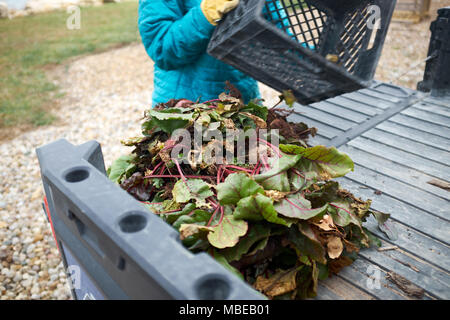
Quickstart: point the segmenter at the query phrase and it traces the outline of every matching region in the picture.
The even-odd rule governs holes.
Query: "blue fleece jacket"
[[[201,0],[140,0],[139,7],[139,29],[143,43],[148,54],[154,62],[154,80],[153,105],[173,99],[185,98],[194,101],[198,100],[205,101],[217,98],[220,93],[224,92],[226,79],[228,80],[240,90],[246,103],[247,101],[259,97],[257,82],[236,69],[214,58],[206,53],[207,45],[215,27],[208,22],[200,8]]]

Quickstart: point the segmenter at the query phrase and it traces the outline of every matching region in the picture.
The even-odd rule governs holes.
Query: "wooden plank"
[[[442,126],[427,122],[422,121],[402,114],[399,114],[389,119],[389,121],[397,123],[407,127],[414,128],[421,131],[429,133],[448,139],[450,139],[450,129]]]
[[[318,284],[317,295],[314,299],[315,300],[343,300],[343,297],[338,295],[322,283],[320,280]]]
[[[390,286],[388,286],[385,270],[359,257],[352,265],[351,265],[342,269],[338,276],[339,276],[362,289],[367,293],[371,294],[378,299],[389,300],[399,300],[408,299],[408,296],[403,294],[400,290],[392,290]],[[362,251],[368,250],[366,248]]]
[[[367,189],[357,188],[362,183],[356,183],[347,178],[341,180],[341,186],[356,194],[354,195],[361,196],[366,199],[372,199],[372,208],[384,212],[391,214],[391,218],[398,221],[408,227],[422,233],[427,236],[438,240],[447,246],[450,242],[449,236],[450,234],[450,227],[448,222],[446,222],[441,218],[428,214],[424,211],[412,206],[405,202],[394,198],[387,194],[375,195],[374,196],[373,189]]]
[[[393,178],[370,169],[355,164],[355,171],[348,174],[345,176],[348,178],[361,183],[367,186],[380,191],[390,196],[422,210],[422,211],[441,218],[442,222],[449,221],[449,201],[430,193],[422,191],[418,188],[394,179]],[[450,235],[450,223],[448,223],[449,227],[448,231]],[[374,198],[378,197],[374,194]]]
[[[415,255],[407,254],[401,250],[396,250],[380,252],[372,248],[367,250],[361,250],[360,255],[372,262],[388,270],[391,270],[407,279],[416,285],[424,289],[431,295],[440,299],[450,299],[450,274],[427,263]]]
[[[449,118],[450,118],[450,108],[433,104],[429,103],[422,102],[415,104],[411,108],[422,110],[431,113]]]
[[[383,100],[360,93],[357,91],[345,95],[345,97],[352,99],[356,101],[360,101],[367,105],[368,105],[381,109],[385,110],[390,108],[396,105],[396,103],[391,102]]]
[[[354,111],[350,109],[345,108],[335,103],[333,103],[329,101],[322,101],[322,102],[315,104],[313,104],[308,107],[313,108],[320,110],[347,118],[347,119],[357,123],[361,123],[366,121],[371,118],[362,113]]]
[[[440,106],[448,108],[450,108],[450,98],[443,97],[441,98],[437,98],[429,96],[422,100],[427,103],[429,103]]]
[[[358,91],[358,93],[363,94],[371,98],[373,98],[383,100],[389,102],[396,103],[394,104],[399,103],[405,99],[408,97],[406,97],[403,99],[393,96],[389,94],[380,92],[381,91],[377,91],[370,89],[362,89]]]
[[[398,221],[408,227],[416,230],[430,237],[438,240],[447,245],[450,243],[449,235],[450,233],[450,224],[441,218],[428,214],[424,211],[412,206],[405,202],[394,198],[389,195],[384,194],[378,195],[374,195],[373,190],[367,189],[360,189],[356,192],[351,182],[351,180],[346,178],[341,183],[342,187],[347,189],[355,193],[355,195],[364,197],[366,199],[372,199],[372,208],[383,212],[390,213],[392,218]],[[367,190],[371,191],[367,194]]]
[[[311,138],[308,140],[308,144],[312,146],[321,145],[327,145],[330,140],[323,136],[319,134],[318,133],[315,137]]]
[[[424,158],[438,162],[444,165],[450,165],[450,152],[440,149],[435,148],[413,140],[406,138],[375,128],[364,133],[362,136],[381,143],[394,147],[401,150],[415,154]]]
[[[378,224],[374,218],[370,217],[364,225],[371,232],[379,238],[385,241],[386,245],[395,245],[404,251],[420,257],[424,260],[448,272],[450,268],[450,247],[437,240],[431,238],[420,232],[410,228],[407,226],[397,221],[392,222],[398,233],[398,239],[394,241],[388,239],[386,235],[378,229]]]
[[[399,164],[402,164],[411,168],[429,175],[446,181],[450,181],[450,173],[447,166],[437,163],[415,155],[386,145],[363,137],[359,137],[349,142],[348,144],[355,147],[376,155],[380,155],[387,159]]]
[[[308,124],[308,126],[317,128],[322,136],[331,139],[338,135],[343,133],[343,131],[330,127],[327,125],[318,121],[311,119],[295,114],[291,114],[287,119],[289,120],[287,121],[298,122],[303,122]]]
[[[443,116],[432,113],[425,111],[413,108],[408,108],[401,113],[429,122],[447,127],[450,127],[450,122],[448,117]]]
[[[396,85],[380,82],[373,80],[373,85],[370,89],[370,90],[380,92],[401,98],[406,98],[416,94],[418,92],[417,91],[407,88],[395,86]]]
[[[336,116],[324,111],[313,108],[305,108],[302,112],[304,113],[304,117],[309,119],[313,119],[334,128],[345,131],[358,124],[354,122],[347,120],[342,117]],[[305,123],[309,123],[308,119],[307,122]]]
[[[378,172],[392,177],[401,181],[420,188],[421,189],[434,194],[446,200],[450,200],[450,192],[436,186],[428,184],[428,182],[435,178],[417,170],[398,164],[378,155],[374,155],[352,146],[344,146],[338,149],[343,152],[347,153],[352,159],[357,164],[367,168],[376,168]]]
[[[369,116],[373,116],[383,112],[383,110],[375,107],[364,104],[364,103],[347,98],[344,96],[339,96],[326,100],[333,103],[334,103],[351,110],[365,114]]]
[[[389,121],[383,122],[385,123],[380,123],[377,127],[377,129],[383,130],[397,135],[403,137],[409,138],[410,139],[424,144],[430,146],[440,149],[445,150],[450,150],[450,140],[431,134],[412,128],[401,125]]]
[[[361,290],[354,285],[343,279],[338,276],[332,276],[323,281],[321,281],[321,285],[325,286],[329,290],[342,299],[347,300],[374,300],[375,297]]]

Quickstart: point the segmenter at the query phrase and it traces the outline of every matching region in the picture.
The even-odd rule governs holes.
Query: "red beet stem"
[[[167,175],[157,174],[159,175],[152,175],[144,176],[144,178],[180,178],[183,176],[179,175],[175,175],[171,174]],[[182,175],[186,178],[197,179],[213,179],[215,178],[211,176],[193,175]]]
[[[221,173],[222,169],[222,167],[220,164],[217,171],[217,180],[216,178],[217,182],[217,185],[220,184],[221,177],[222,171]]]
[[[218,205],[211,216],[210,220],[208,222],[207,227],[209,227],[217,212],[220,208]]]
[[[215,227],[221,224],[223,220],[224,216],[224,210],[223,208],[225,207],[221,206],[220,205],[220,209],[221,213],[219,221],[216,225],[215,225],[211,227]]]
[[[270,170],[270,168],[265,158],[266,157],[261,157],[261,160],[266,170]]]
[[[257,139],[257,140],[264,143],[270,147],[271,149],[275,151],[278,156],[278,157],[282,157],[281,153],[278,147],[277,147],[265,140],[260,138]]]
[[[252,171],[252,170],[245,168],[233,165],[227,165],[224,167],[229,168],[235,169],[239,170],[244,171],[251,173]]]
[[[184,182],[186,183],[186,179],[178,162],[175,158],[174,161],[180,174],[181,178],[183,181]]]

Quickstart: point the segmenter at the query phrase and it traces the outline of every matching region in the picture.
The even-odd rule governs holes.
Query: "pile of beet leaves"
[[[217,100],[199,104],[186,100],[172,100],[147,111],[142,126],[142,136],[121,142],[135,149],[129,155],[118,158],[108,170],[108,177],[177,230],[184,245],[193,252],[207,252],[222,265],[271,299],[301,299],[315,297],[319,281],[337,273],[355,260],[360,249],[382,244],[363,225],[370,214],[376,218],[382,231],[389,233],[388,215],[371,209],[371,200],[363,201],[340,187],[333,179],[343,176],[355,168],[349,156],[335,149],[322,146],[307,147],[307,137],[316,133],[316,128],[309,128],[303,123],[289,123],[286,118],[293,110],[264,107],[257,101],[244,105],[238,92],[232,90],[227,94],[221,94]],[[180,142],[170,138],[175,129],[185,128],[193,135],[194,125],[201,126],[203,134],[216,129],[267,130],[267,139],[258,137],[258,148],[266,148],[258,157],[256,164],[240,163],[237,158],[227,162],[224,155],[223,164],[199,162],[182,163],[179,158],[171,158],[171,152]],[[205,153],[209,146],[219,143],[230,152],[236,145],[212,139],[203,143],[201,150]],[[278,128],[279,147],[274,146],[270,141],[270,131]],[[289,94],[282,97],[290,104]]]

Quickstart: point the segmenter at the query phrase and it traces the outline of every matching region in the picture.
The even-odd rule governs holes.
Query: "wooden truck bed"
[[[399,248],[383,251],[374,248],[362,251],[358,260],[339,274],[321,283],[317,299],[416,299],[421,297],[420,290],[424,289],[422,299],[450,299],[450,222],[450,191],[444,187],[450,180],[450,97],[434,98],[422,93],[378,82],[373,88],[365,89],[307,106],[297,105],[289,120],[301,121],[318,128],[318,135],[311,140],[311,144],[334,145],[351,156],[355,163],[355,171],[340,180],[342,186],[364,199],[373,199],[373,208],[391,214],[398,233],[398,241],[391,241],[379,230],[374,219],[367,221],[368,228],[382,239],[383,247],[397,246]],[[386,278],[390,271],[409,280],[402,289]],[[442,188],[428,183],[433,179],[444,183]]]

